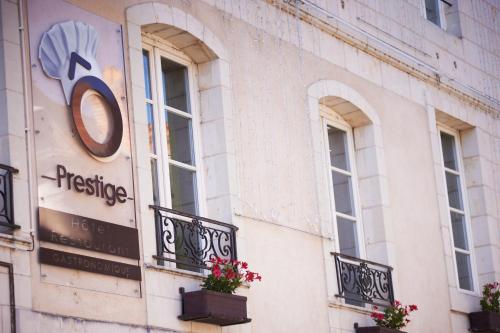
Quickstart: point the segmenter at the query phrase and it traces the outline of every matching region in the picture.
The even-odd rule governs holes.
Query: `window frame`
[[[347,149],[349,158],[348,162],[351,170],[352,197],[355,213],[354,218],[347,216],[347,218],[355,223],[356,229],[358,257],[361,259],[366,259],[366,254],[364,234],[362,219],[362,213],[356,162],[356,154],[354,141],[353,128],[339,116],[331,114],[332,110],[320,104],[320,111],[323,135],[324,145],[326,172],[327,172],[330,201],[330,208],[332,216],[335,252],[340,252],[340,244],[339,239],[337,218],[340,213],[343,219],[345,214],[337,212],[335,203],[332,174],[333,168],[330,159],[330,149],[328,137],[328,127],[333,127],[346,132],[347,144]]]
[[[201,137],[201,119],[199,103],[199,93],[197,81],[197,66],[192,60],[168,42],[150,38],[142,35],[142,50],[149,52],[149,65],[151,92],[151,100],[145,98],[145,102],[153,104],[154,135],[156,147],[156,154],[151,153],[148,146],[148,159],[157,158],[157,167],[158,205],[163,207],[172,208],[170,170],[170,165],[181,165],[181,167],[195,172],[196,187],[194,188],[197,212],[193,215],[204,216],[206,212],[206,198]],[[167,108],[164,104],[161,57],[186,67],[187,71],[189,113],[169,106],[168,110],[184,117],[188,114],[191,121],[191,136],[194,166],[171,159],[168,155],[168,137],[165,125],[165,114]],[[178,268],[176,262],[164,262],[163,266],[175,270],[186,272],[186,269]],[[191,223],[191,220],[183,216],[175,215],[175,218]],[[153,175],[151,169],[151,182]],[[169,255],[175,258],[175,254]]]
[[[441,167],[443,178],[443,187],[446,199],[447,212],[447,216],[451,249],[454,266],[454,273],[457,290],[462,293],[476,296],[479,295],[479,289],[477,269],[472,233],[471,219],[470,212],[467,187],[465,179],[465,172],[463,163],[460,131],[441,124],[437,124]],[[470,260],[473,290],[464,289],[460,287],[456,254],[457,250],[462,253],[466,253],[470,255]],[[465,223],[467,245],[470,251],[468,251],[455,247],[451,214],[454,211],[464,215]],[[447,171],[452,173],[458,175],[461,192],[460,194],[462,198],[463,212],[450,206],[448,194],[446,175]],[[441,132],[452,136],[454,140],[457,168],[458,171],[448,168],[444,164],[443,149],[442,147]]]

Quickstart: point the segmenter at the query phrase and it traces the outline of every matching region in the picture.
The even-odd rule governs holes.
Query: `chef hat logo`
[[[93,26],[80,22],[72,21],[68,21],[53,25],[50,30],[44,33],[42,37],[39,49],[39,56],[44,72],[50,77],[61,81],[66,102],[69,106],[73,88],[76,82],[82,77],[90,75],[99,78],[103,78],[95,57],[98,40],[97,34]]]

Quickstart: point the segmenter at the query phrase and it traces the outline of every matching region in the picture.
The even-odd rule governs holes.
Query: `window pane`
[[[468,246],[466,229],[465,220],[465,216],[451,211],[451,218],[453,235],[454,243],[455,247],[465,250],[469,250]]]
[[[174,165],[169,166],[172,207],[172,208],[181,211],[193,214],[197,214],[196,197],[196,176],[195,172],[178,167]]]
[[[330,157],[331,165],[344,170],[350,171],[348,159],[347,138],[346,132],[333,127],[328,127],[328,136],[330,153]]]
[[[354,216],[353,198],[352,191],[351,177],[334,171],[332,171],[332,175],[334,194],[335,207],[336,211],[345,214],[349,215]]]
[[[426,16],[428,20],[438,25],[440,25],[439,9],[439,1],[441,0],[426,0],[425,2],[426,12]]]
[[[462,198],[461,195],[460,180],[459,176],[456,175],[448,172],[446,172],[446,181],[448,194],[449,204],[451,207],[462,210],[463,208]]]
[[[441,140],[443,156],[444,163],[445,167],[458,171],[456,160],[455,141],[454,137],[450,135],[443,132],[441,132]]]
[[[174,160],[192,165],[194,165],[193,153],[192,152],[192,141],[191,120],[168,111],[165,112],[166,128],[168,140],[168,154],[169,158]]]
[[[169,60],[162,58],[162,72],[163,80],[164,100],[164,104],[182,111],[189,112],[188,89],[187,68]]]
[[[337,216],[337,223],[338,235],[339,241],[340,253],[356,257],[358,256],[357,236],[356,231],[356,226],[355,222]]]
[[[456,252],[457,272],[458,270],[459,285],[461,289],[469,290],[473,290],[472,274],[470,260],[470,255],[458,252]]]
[[[155,154],[156,154],[155,129],[154,131],[154,120],[153,107],[150,103],[146,103],[147,116],[148,128],[148,137],[149,149],[150,153]]]
[[[149,57],[149,52],[145,50],[143,50],[143,67],[144,73],[145,91],[145,95],[147,99],[152,99],[151,88],[150,72]]]
[[[159,188],[158,173],[157,162],[155,159],[151,159],[151,170],[152,176],[153,196],[153,201],[155,205],[159,205],[160,203],[159,192]]]

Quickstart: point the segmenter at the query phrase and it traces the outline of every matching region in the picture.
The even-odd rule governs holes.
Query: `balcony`
[[[344,298],[347,304],[362,306],[367,303],[384,307],[394,303],[394,294],[392,280],[392,267],[385,265],[337,253],[331,253],[334,257],[336,266],[338,290],[340,292],[335,296]]]
[[[152,205],[148,206],[155,211],[157,255],[153,257],[157,260],[158,265],[165,265],[165,261],[175,263],[176,268],[198,272],[201,272],[208,268],[207,264],[211,257],[218,257],[233,260],[237,259],[236,244],[236,232],[238,228],[232,225],[214,220],[166,208]]]
[[[18,170],[12,167],[6,165],[0,164],[0,232],[9,232],[14,229],[18,229],[20,227],[15,224],[14,220],[13,197],[13,174],[18,173]]]

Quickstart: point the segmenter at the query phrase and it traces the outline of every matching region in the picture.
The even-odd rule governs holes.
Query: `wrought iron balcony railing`
[[[211,258],[216,257],[233,260],[237,259],[236,242],[236,232],[238,228],[232,225],[206,218],[158,206],[152,205],[149,207],[155,210],[156,235],[157,239],[157,254],[154,258],[158,260],[158,265],[164,265],[164,261],[175,262],[177,268],[200,272],[202,270],[208,268],[207,263]]]
[[[348,303],[356,305],[363,305],[367,303],[382,306],[388,306],[394,302],[394,296],[392,280],[392,267],[374,262],[353,257],[338,253],[330,253],[335,257],[335,261],[337,276],[337,281],[339,292],[336,296],[344,298]]]
[[[15,224],[14,220],[13,197],[13,179],[12,175],[19,172],[18,170],[12,167],[6,165],[0,164],[0,231],[5,228],[10,229],[17,229],[20,227]]]

